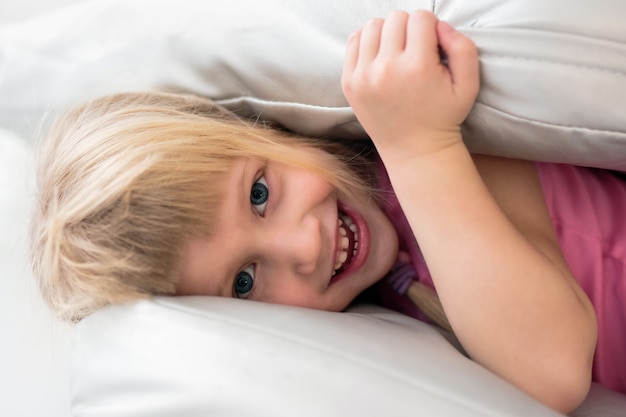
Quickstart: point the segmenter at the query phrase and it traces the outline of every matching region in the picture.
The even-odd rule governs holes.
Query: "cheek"
[[[310,291],[292,290],[281,291],[280,295],[276,294],[272,297],[268,297],[265,301],[270,303],[325,311],[340,311],[346,308],[349,304],[364,288],[358,291],[354,290],[352,291],[344,289],[343,291],[327,291],[322,294]]]
[[[375,247],[370,253],[370,258],[368,262],[369,266],[364,272],[369,275],[368,280],[371,285],[372,284],[383,278],[391,270],[397,259],[398,253],[398,236],[393,228],[383,224],[378,234],[375,239]]]
[[[374,238],[379,248],[380,253],[384,258],[388,262],[394,262],[397,255],[398,247],[398,236],[397,232],[388,218],[382,212],[375,212],[373,218],[372,224],[373,223],[375,230]],[[390,261],[388,259],[389,257],[394,258]]]
[[[320,295],[313,292],[302,287],[282,286],[279,291],[273,292],[270,294],[266,294],[261,301],[276,304],[308,308],[321,309],[316,305],[319,305]]]
[[[391,269],[397,258],[398,254],[398,247],[399,245],[397,232],[393,227],[389,225],[384,232],[386,232],[385,237],[381,238],[381,241],[384,242],[384,246],[385,252],[387,256],[387,271]]]

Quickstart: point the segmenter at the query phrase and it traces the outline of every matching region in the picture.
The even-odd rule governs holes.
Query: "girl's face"
[[[365,196],[359,201],[351,201],[339,195],[329,182],[320,176],[309,171],[275,162],[264,162],[250,157],[237,160],[226,176],[224,199],[218,207],[214,231],[206,238],[194,238],[186,242],[182,252],[181,272],[177,295],[209,295],[244,298],[266,302],[334,311],[341,311],[361,292],[381,278],[389,271],[397,257],[398,241],[396,233],[388,219],[373,200]]]

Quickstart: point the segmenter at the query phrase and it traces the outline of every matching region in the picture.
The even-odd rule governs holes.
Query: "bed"
[[[347,35],[373,16],[384,16],[394,9],[429,9],[473,38],[479,48],[482,74],[480,97],[464,127],[468,146],[476,152],[626,170],[626,36],[626,4],[609,0],[483,0],[341,1],[231,0],[227,1],[167,0],[79,0],[65,7],[0,21],[0,211],[2,230],[0,258],[2,363],[2,415],[63,417],[248,415],[253,416],[435,415],[440,416],[554,416],[558,415],[458,353],[433,327],[376,306],[360,305],[343,314],[206,297],[160,298],[105,308],[73,327],[56,321],[41,303],[28,267],[28,217],[33,193],[32,139],[57,110],[87,98],[115,91],[155,89],[190,92],[207,96],[241,115],[273,121],[302,134],[362,140],[365,136],[342,95],[338,81]],[[594,385],[585,403],[573,416],[617,416],[626,413],[626,397]]]

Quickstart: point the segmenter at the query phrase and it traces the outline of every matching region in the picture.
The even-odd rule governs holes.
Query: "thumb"
[[[472,40],[454,29],[451,25],[443,21],[439,21],[437,25],[437,33],[440,46],[447,56],[448,65],[455,90],[459,90],[464,94],[473,95],[472,100],[477,95],[479,83],[479,71],[478,52],[476,47]]]

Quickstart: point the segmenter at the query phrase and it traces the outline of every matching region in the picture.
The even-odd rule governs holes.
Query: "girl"
[[[580,222],[572,219],[572,204],[587,192],[584,202],[606,205],[608,193],[620,190],[619,202],[626,202],[626,189],[613,174],[578,168],[470,155],[461,138],[460,128],[478,92],[478,59],[474,43],[428,12],[394,13],[384,20],[374,19],[349,38],[342,79],[345,95],[371,138],[384,168],[357,144],[333,144],[247,123],[206,100],[189,96],[161,94],[123,94],[103,98],[78,107],[56,123],[41,150],[39,202],[33,229],[34,268],[45,297],[64,319],[76,321],[102,306],[154,294],[227,296],[341,312],[353,299],[388,273],[397,261],[412,263],[426,287],[412,287],[424,312],[436,311],[439,299],[451,328],[470,357],[551,407],[568,413],[585,398],[593,371],[594,379],[626,393],[625,369],[618,366],[624,331],[622,263],[626,256],[617,243],[610,248],[610,256],[593,252],[601,249],[598,234],[613,231],[601,244],[613,243],[620,232],[611,221],[618,213],[588,211]],[[592,296],[602,322],[596,358],[596,316],[588,295]],[[612,332],[604,313],[613,312],[617,330]],[[563,191],[560,181],[572,179],[578,182]],[[438,299],[423,288],[435,287]],[[446,63],[441,62],[439,49],[445,53]],[[611,287],[610,298],[600,291]]]

